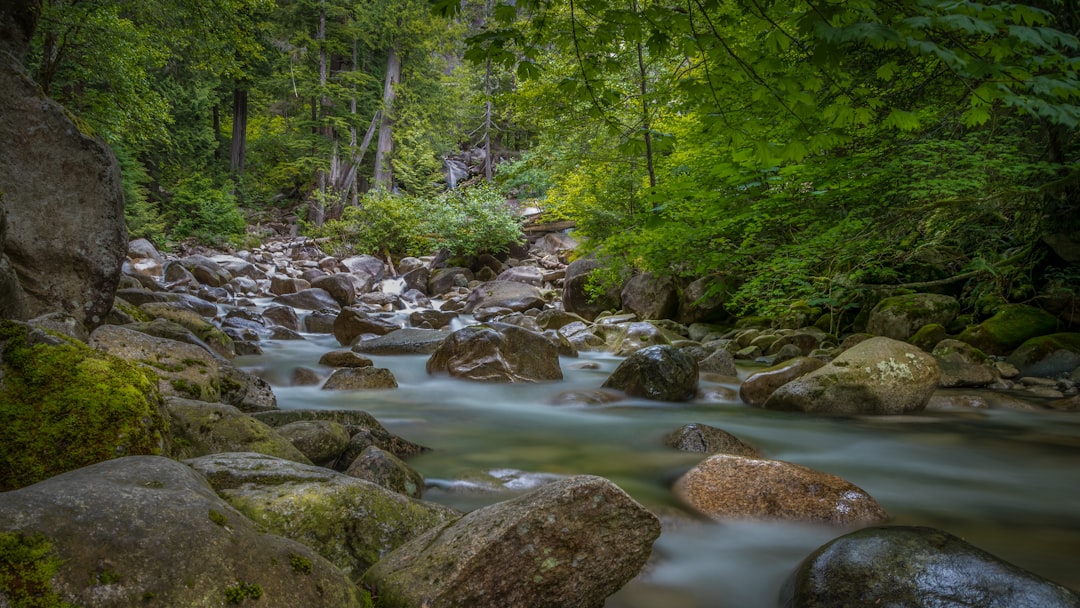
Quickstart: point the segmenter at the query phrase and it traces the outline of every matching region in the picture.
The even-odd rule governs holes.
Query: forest
[[[241,248],[273,226],[291,224],[348,252],[405,255],[496,250],[518,236],[519,223],[504,201],[542,208],[545,220],[571,220],[584,253],[600,257],[610,282],[641,270],[685,280],[711,275],[739,314],[775,314],[803,305],[842,315],[878,289],[950,289],[972,314],[987,313],[1007,301],[1072,307],[1080,280],[1077,228],[1080,20],[1073,0],[1043,0],[1027,3],[909,0],[369,0],[47,0],[24,68],[44,92],[68,108],[82,129],[103,136],[121,161],[129,233],[168,249],[190,242]]]

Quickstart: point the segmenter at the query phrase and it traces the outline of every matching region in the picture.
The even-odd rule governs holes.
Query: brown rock
[[[754,406],[761,407],[772,393],[781,386],[799,377],[824,366],[825,362],[817,358],[805,357],[798,357],[753,373],[740,385],[739,395],[743,402]]]

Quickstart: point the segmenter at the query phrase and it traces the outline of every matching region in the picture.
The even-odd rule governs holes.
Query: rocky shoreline
[[[230,364],[237,355],[257,355],[267,340],[304,340],[306,334],[332,334],[341,347],[323,354],[319,368],[297,368],[290,383],[347,391],[394,388],[397,380],[366,355],[428,354],[427,373],[472,382],[559,382],[561,359],[583,351],[607,351],[626,359],[596,390],[562,392],[554,403],[592,408],[630,397],[676,402],[701,398],[700,379],[731,378],[747,406],[820,415],[901,415],[947,408],[1076,409],[1080,334],[1060,333],[1055,318],[1035,308],[1012,304],[976,326],[957,327],[957,301],[934,293],[885,298],[867,316],[865,332],[837,336],[806,311],[775,321],[729,318],[718,299],[703,299],[705,282],[684,288],[641,274],[598,301],[586,297],[587,276],[599,266],[589,259],[567,263],[575,243],[554,233],[507,257],[400,259],[392,268],[373,256],[329,257],[310,238],[274,241],[248,252],[163,256],[144,240],[131,243],[112,309],[102,325],[88,332],[79,320],[58,311],[24,323],[4,323],[2,389],[41,396],[38,410],[68,413],[44,393],[64,389],[68,407],[136,411],[130,419],[89,415],[67,433],[67,443],[104,442],[105,450],[73,450],[31,432],[48,428],[48,420],[32,421],[5,448],[33,453],[42,440],[53,442],[50,470],[35,470],[26,459],[4,479],[0,599],[17,603],[26,589],[3,581],[38,579],[33,596],[85,606],[216,606],[254,601],[274,606],[595,606],[640,573],[661,530],[659,518],[607,480],[584,475],[557,480],[514,499],[466,514],[423,500],[424,479],[406,461],[427,448],[391,433],[364,411],[281,410],[267,381]],[[904,595],[915,606],[931,606],[945,591],[947,572],[911,583],[901,563],[858,557],[862,545],[912,552],[927,569],[943,560],[964,561],[972,572],[959,605],[981,605],[987,594],[1006,606],[1031,597],[1041,606],[1080,606],[1077,594],[930,529],[885,525],[847,534],[806,559],[784,593],[787,606],[866,605]],[[671,448],[703,453],[704,460],[676,480],[671,491],[688,512],[710,519],[779,519],[837,526],[838,536],[853,528],[886,523],[889,516],[869,494],[843,479],[795,464],[762,458],[759,450],[712,426],[688,425],[668,436]],[[35,379],[35,370],[48,363],[66,374],[57,386]],[[77,391],[108,377],[107,397]],[[872,565],[876,584],[858,583]]]

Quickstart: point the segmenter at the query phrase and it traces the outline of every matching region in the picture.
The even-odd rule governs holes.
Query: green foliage
[[[54,555],[51,543],[40,534],[31,536],[15,532],[2,532],[0,536],[0,595],[11,608],[71,608],[73,605],[63,601],[52,586],[52,580],[58,572],[62,562]]]
[[[160,408],[160,399],[155,380],[133,363],[101,353],[74,341],[56,346],[28,343],[25,326],[8,321],[0,325],[4,384],[0,389],[0,491],[26,486],[63,472],[120,456],[159,453],[167,425]]]
[[[225,588],[225,597],[228,604],[239,604],[249,598],[255,600],[259,599],[263,593],[261,586],[257,584],[253,584],[242,581],[237,581],[236,584]]]
[[[173,238],[197,237],[201,242],[220,243],[230,238],[242,235],[246,226],[246,221],[239,209],[234,196],[224,188],[215,186],[210,178],[194,176],[183,180],[176,185],[169,211],[169,215],[175,223],[172,233]]]
[[[340,255],[359,253],[380,254],[385,251],[399,255],[428,255],[442,249],[461,255],[503,251],[511,244],[522,239],[520,220],[506,204],[505,200],[494,187],[484,185],[450,191],[430,197],[393,195],[380,190],[370,192],[363,197],[359,206],[346,208],[341,219],[328,221],[322,227],[308,226],[308,231],[313,237],[330,239],[328,247]]]
[[[139,162],[123,147],[113,146],[120,165],[125,204],[124,213],[130,239],[145,238],[160,246],[164,244],[166,237],[166,221],[156,206],[149,198],[148,184],[152,181],[144,166]]]
[[[312,573],[313,567],[312,562],[308,559],[298,554],[290,553],[289,556],[289,561],[294,573],[308,575]]]

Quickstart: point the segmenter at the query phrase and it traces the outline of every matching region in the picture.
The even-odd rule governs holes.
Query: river
[[[281,408],[361,409],[375,415],[390,431],[434,450],[408,461],[429,480],[425,498],[466,511],[507,498],[554,475],[593,474],[610,479],[663,518],[665,525],[646,574],[607,600],[607,608],[775,608],[780,584],[803,557],[844,530],[824,526],[771,522],[700,523],[682,514],[668,488],[673,480],[704,457],[663,447],[662,436],[690,422],[717,426],[762,449],[766,457],[797,463],[843,477],[869,492],[891,514],[893,524],[928,525],[949,531],[1003,559],[1080,591],[1080,413],[1046,411],[978,410],[937,412],[901,417],[827,418],[753,408],[738,402],[736,381],[703,385],[710,397],[680,404],[632,399],[600,406],[553,405],[553,398],[562,391],[597,389],[621,360],[611,355],[593,353],[560,360],[565,379],[554,384],[490,385],[426,375],[426,356],[371,356],[377,366],[390,369],[399,381],[399,389],[339,392],[287,385],[297,365],[317,369],[320,355],[340,347],[332,336],[307,334],[305,341],[267,341],[262,355],[239,358],[236,364],[270,380]],[[492,478],[505,480],[503,492],[477,490]]]

